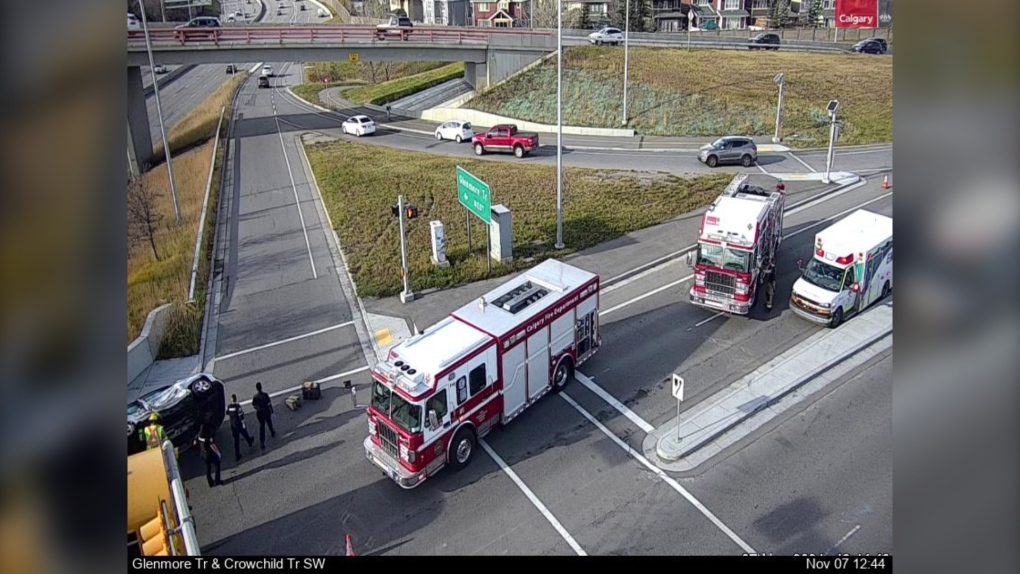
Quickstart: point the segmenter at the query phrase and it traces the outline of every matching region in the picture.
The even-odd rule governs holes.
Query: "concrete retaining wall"
[[[469,109],[461,108],[435,108],[421,112],[421,119],[430,121],[443,122],[455,119],[465,120],[479,126],[490,126],[508,123],[517,125],[519,130],[524,131],[551,133],[557,133],[557,126],[523,121]],[[563,126],[563,134],[611,137],[635,137],[635,130],[629,129],[595,128],[568,126]]]
[[[168,303],[153,310],[148,316],[140,335],[127,348],[127,362],[128,366],[127,381],[129,383],[139,376],[147,368],[154,362],[159,350],[169,314],[172,304]]]

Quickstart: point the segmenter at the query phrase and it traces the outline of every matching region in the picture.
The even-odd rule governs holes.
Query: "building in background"
[[[423,21],[425,25],[467,26],[468,21],[468,0],[423,0]]]
[[[652,0],[652,12],[656,32],[677,32],[688,30],[692,0]]]
[[[528,27],[527,4],[532,0],[500,0],[496,1],[478,0],[471,0],[472,6],[472,22],[474,26],[485,27]]]

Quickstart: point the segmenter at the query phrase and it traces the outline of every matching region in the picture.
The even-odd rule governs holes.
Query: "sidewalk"
[[[748,435],[809,395],[838,379],[892,345],[892,300],[878,302],[862,314],[851,318],[837,329],[825,329],[750,373],[710,398],[704,400],[646,436],[643,450],[651,459],[654,454],[661,468],[673,471],[690,470]]]

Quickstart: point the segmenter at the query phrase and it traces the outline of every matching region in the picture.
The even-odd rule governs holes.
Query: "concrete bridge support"
[[[464,62],[465,69],[464,78],[476,91],[485,89],[489,85],[488,76],[488,64],[484,62]]]
[[[140,67],[127,67],[127,77],[128,147],[129,168],[134,175],[140,175],[142,167],[151,162],[154,156],[150,130],[147,106]]]

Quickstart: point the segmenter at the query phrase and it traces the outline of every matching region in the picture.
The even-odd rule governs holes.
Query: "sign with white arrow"
[[[678,401],[682,401],[684,397],[684,386],[685,382],[683,378],[676,374],[672,374],[672,394]]]

